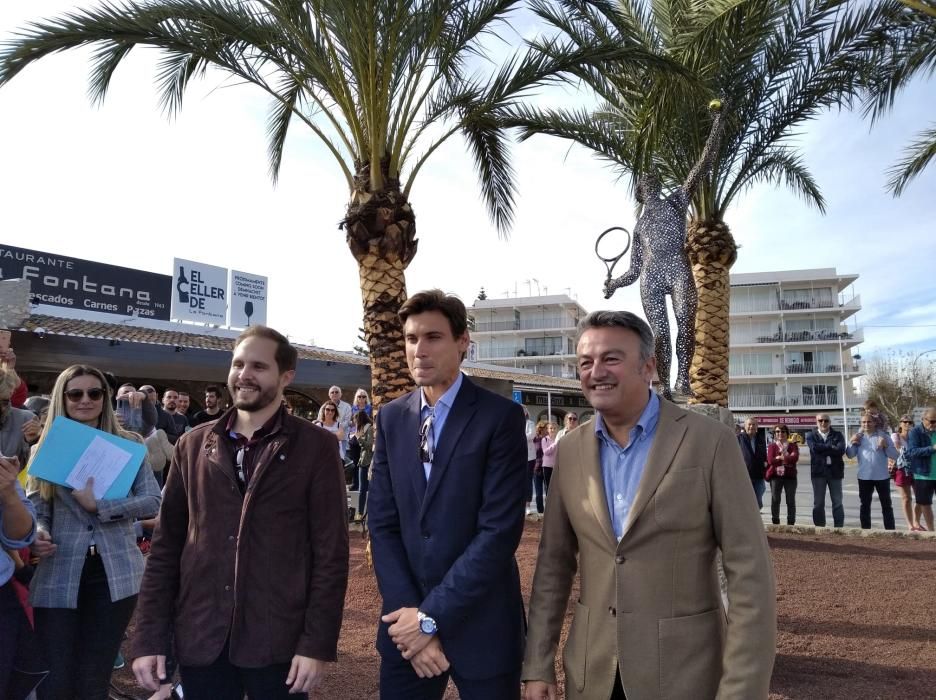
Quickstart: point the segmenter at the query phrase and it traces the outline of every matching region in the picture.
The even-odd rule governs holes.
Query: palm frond
[[[896,196],[901,195],[911,180],[920,174],[936,156],[936,125],[920,133],[914,141],[905,149],[903,158],[889,170],[888,190]]]

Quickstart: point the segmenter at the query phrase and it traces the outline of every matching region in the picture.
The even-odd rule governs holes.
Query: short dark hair
[[[632,331],[637,334],[640,342],[640,360],[645,361],[654,355],[654,337],[649,325],[637,315],[627,311],[598,310],[590,313],[580,321],[577,331],[576,345],[585,331],[594,328],[620,328]]]
[[[180,397],[184,396],[190,398],[190,394],[186,391],[179,391],[177,392]]]
[[[205,388],[204,393],[206,394],[213,393],[216,397],[221,398],[221,391],[219,387],[215,385],[210,385]]]
[[[779,431],[786,434],[791,434],[787,425],[783,423],[779,423],[774,429],[775,431]]]
[[[274,329],[261,325],[252,325],[243,331],[235,341],[234,350],[247,339],[254,337],[264,338],[274,341],[277,345],[275,352],[275,359],[280,373],[297,369],[298,352],[285,336]]]
[[[461,300],[453,295],[449,295],[438,289],[421,291],[408,298],[400,308],[399,317],[404,325],[410,316],[432,311],[437,311],[443,314],[449,322],[453,338],[459,338],[467,332],[468,324],[466,308]]]

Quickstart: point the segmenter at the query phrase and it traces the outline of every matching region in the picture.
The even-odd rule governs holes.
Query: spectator
[[[32,630],[14,587],[13,578],[16,566],[14,559],[5,550],[14,552],[29,545],[36,535],[36,515],[34,507],[28,499],[18,481],[20,463],[17,457],[0,457],[0,631],[0,698],[15,698],[13,671],[18,652],[26,646],[27,638],[32,636]]]
[[[174,445],[181,435],[185,433],[188,426],[187,418],[178,411],[179,403],[179,393],[175,390],[169,387],[164,393],[162,402],[164,422],[156,425],[165,431],[170,442]]]
[[[843,495],[844,463],[843,456],[846,450],[845,437],[841,432],[832,429],[829,414],[817,414],[817,428],[807,434],[806,441],[810,454],[810,469],[813,492],[813,522],[816,527],[826,527],[825,502],[825,492],[828,487],[831,502],[834,528],[844,527],[844,516]]]
[[[372,406],[367,392],[359,387],[355,393],[354,401],[351,407],[351,418],[353,418],[356,413],[363,410],[373,419]]]
[[[142,436],[148,435],[153,429],[158,421],[158,416],[155,405],[147,400],[147,395],[141,391],[137,391],[131,383],[125,383],[118,388],[117,395],[117,405],[116,416],[118,421],[124,429],[137,433]]]
[[[527,471],[528,469],[526,496],[526,514],[529,515],[535,512],[535,506],[533,502],[533,495],[534,491],[533,486],[534,472],[536,464],[536,456],[537,446],[534,442],[534,438],[536,434],[536,425],[532,420],[526,407],[524,405],[523,409],[525,420],[525,433],[527,444]]]
[[[546,429],[546,435],[542,438],[541,445],[543,453],[542,464],[543,490],[544,498],[548,500],[548,495],[551,478],[556,462],[556,453],[558,442],[558,425],[553,422],[549,422]]]
[[[897,452],[889,435],[885,431],[875,428],[880,423],[873,412],[865,412],[860,421],[861,431],[854,435],[846,451],[848,458],[858,458],[858,477],[860,508],[859,514],[861,529],[871,529],[871,505],[873,494],[876,490],[881,505],[884,528],[888,530],[896,529],[891,499],[887,460],[897,458]]]
[[[32,552],[40,558],[31,586],[30,601],[34,609],[37,635],[41,646],[50,662],[50,675],[37,689],[39,700],[56,700],[64,698],[106,699],[112,667],[135,604],[143,569],[143,559],[137,544],[133,520],[157,514],[161,495],[148,463],[143,460],[127,498],[95,499],[92,480],[83,488],[75,490],[30,477],[29,495],[38,514],[38,530]],[[49,418],[64,416],[94,428],[138,442],[141,438],[119,427],[109,397],[109,387],[102,372],[87,365],[73,365],[59,375],[52,392]],[[51,420],[45,427],[36,449],[40,448],[51,427]]]
[[[11,393],[10,398],[11,405],[16,408],[24,408],[24,404],[28,396],[28,388],[25,381],[19,379],[18,383]],[[15,371],[16,361],[16,354],[11,347],[4,350],[0,351],[0,368],[11,371]]]
[[[913,474],[913,486],[915,501],[915,519],[919,528],[934,531],[934,523],[932,501],[936,484],[936,469],[933,465],[936,460],[936,408],[929,407],[924,410],[921,425],[912,428],[908,437],[909,447],[907,453],[911,460],[911,467]],[[925,529],[922,523],[924,519],[926,523]]]
[[[35,441],[39,433],[39,423],[35,416],[32,412],[12,406],[11,398],[20,383],[20,379],[14,370],[0,368],[0,455],[19,458],[20,464],[26,464],[29,456],[29,444]]]
[[[913,474],[908,453],[909,445],[909,434],[913,426],[912,416],[905,415],[900,418],[898,429],[891,437],[895,448],[898,452],[898,459],[888,461],[888,468],[901,495],[903,512],[910,531],[922,531],[923,529],[918,521],[918,515],[914,512],[912,492],[913,484]]]
[[[222,414],[221,402],[221,389],[215,385],[209,385],[205,390],[205,398],[204,396],[205,409],[196,413],[192,419],[191,423],[192,427],[215,420]]]
[[[533,479],[533,483],[535,494],[536,512],[541,515],[544,511],[543,489],[544,485],[543,458],[543,441],[547,434],[547,429],[548,423],[545,421],[539,421],[536,426],[535,434],[533,440],[536,449]]]
[[[763,495],[766,489],[764,478],[766,470],[767,455],[764,443],[758,436],[758,422],[753,418],[748,418],[744,424],[744,433],[737,437],[742,454],[753,488],[759,509],[763,508]]]
[[[771,483],[771,512],[773,524],[780,524],[779,516],[781,495],[786,493],[787,525],[795,525],[796,519],[795,496],[797,485],[797,465],[799,454],[797,443],[789,441],[789,428],[784,424],[780,424],[774,430],[774,439],[767,448],[767,465],[766,480]]]
[[[335,435],[339,445],[340,458],[344,461],[346,453],[345,449],[346,439],[346,433],[338,418],[338,407],[334,401],[329,400],[323,403],[320,412],[322,418],[316,421],[315,423]]]
[[[351,419],[352,409],[351,405],[341,399],[342,395],[342,389],[336,385],[330,387],[328,394],[330,399],[337,407],[337,419],[340,426],[345,437],[341,440],[342,457],[344,460],[347,450],[349,437],[352,432]],[[318,418],[319,422],[323,420],[324,405],[319,410]]]
[[[180,391],[178,392],[177,411],[178,414],[185,417],[188,422],[189,420],[189,412],[191,404],[191,399],[189,393]]]
[[[567,433],[575,429],[578,424],[578,415],[574,412],[569,411],[564,415],[564,426],[558,433],[556,439],[557,442],[563,438]]]
[[[360,521],[365,514],[366,502],[369,484],[369,471],[373,454],[373,448],[374,440],[372,422],[369,415],[366,411],[362,410],[355,414],[356,439],[360,449],[359,459],[357,463],[359,472],[359,492],[357,514],[355,520]]]

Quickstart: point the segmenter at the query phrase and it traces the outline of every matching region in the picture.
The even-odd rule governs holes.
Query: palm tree
[[[936,68],[936,0],[900,0],[909,8],[885,29],[890,40],[883,44],[874,65],[878,68],[869,81],[869,94],[865,111],[875,121],[892,107],[900,91],[913,79],[919,75],[932,75]],[[905,148],[903,156],[889,171],[888,189],[896,196],[900,196],[912,179],[921,173],[936,156],[936,122],[916,136],[911,144]]]
[[[156,47],[161,53],[156,75],[162,106],[170,115],[180,109],[186,87],[212,67],[263,90],[273,99],[268,121],[270,175],[277,180],[288,128],[297,121],[309,128],[333,155],[351,194],[341,226],[359,267],[364,316],[364,332],[372,363],[372,395],[375,406],[406,391],[412,383],[406,369],[402,330],[397,313],[406,296],[405,271],[417,251],[415,216],[408,197],[415,179],[428,158],[451,137],[460,133],[468,143],[486,208],[499,233],[506,235],[512,220],[515,191],[506,130],[501,122],[503,112],[530,88],[583,58],[552,41],[550,54],[528,50],[517,54],[485,76],[473,71],[472,61],[485,55],[481,41],[504,23],[519,0],[130,0],[121,7],[109,4],[30,24],[0,50],[0,86],[31,63],[53,53],[85,45],[94,45],[90,80],[92,100],[103,100],[115,70],[135,46]],[[608,52],[627,56],[629,48],[609,47]]]
[[[728,207],[738,196],[759,181],[785,185],[821,211],[826,207],[820,189],[791,139],[802,125],[827,109],[848,106],[858,97],[871,50],[881,42],[875,28],[901,8],[897,0],[869,3],[846,0],[711,0],[707,2],[624,0],[533,0],[534,11],[574,45],[586,46],[595,41],[623,41],[682,65],[696,81],[649,74],[629,66],[582,66],[575,74],[595,91],[601,104],[595,109],[538,110],[523,106],[512,109],[512,123],[521,127],[523,139],[542,132],[578,142],[629,176],[632,188],[643,174],[655,169],[667,187],[682,184],[702,152],[712,122],[705,105],[716,96],[724,101],[724,128],[713,166],[692,197],[686,244],[699,296],[691,382],[695,401],[727,406],[729,271],[737,256],[737,247],[724,218]],[[550,56],[553,46],[535,41],[532,45]]]

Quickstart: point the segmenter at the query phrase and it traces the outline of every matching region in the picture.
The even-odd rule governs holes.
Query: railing
[[[537,330],[576,329],[577,319],[554,317],[543,319],[525,319],[504,321],[482,322],[475,322],[474,332],[495,332],[504,331]]]
[[[859,342],[863,341],[863,335],[861,331],[851,332],[840,332],[832,330],[822,330],[814,331],[806,330],[804,331],[789,331],[782,334],[778,332],[770,335],[753,336],[745,334],[736,334],[732,340],[732,344],[740,344],[755,343],[760,344],[784,342],[788,343],[859,340]]]
[[[729,394],[729,407],[733,409],[748,408],[786,408],[809,407],[821,407],[832,408],[841,406],[838,396],[820,395],[785,396],[767,395],[739,395]]]
[[[729,367],[730,376],[734,378],[740,377],[761,376],[767,377],[772,376],[780,376],[794,374],[840,374],[843,370],[843,366],[838,364],[825,364],[817,362],[794,362],[784,366],[783,371],[776,371],[772,368],[741,366],[734,365]],[[844,373],[848,374],[859,373],[861,369],[859,363],[844,366]]]
[[[778,301],[775,297],[754,299],[740,298],[733,299],[730,303],[730,313],[734,314],[749,313],[786,311],[809,310],[818,310],[836,308],[832,300],[790,301],[782,299]]]

